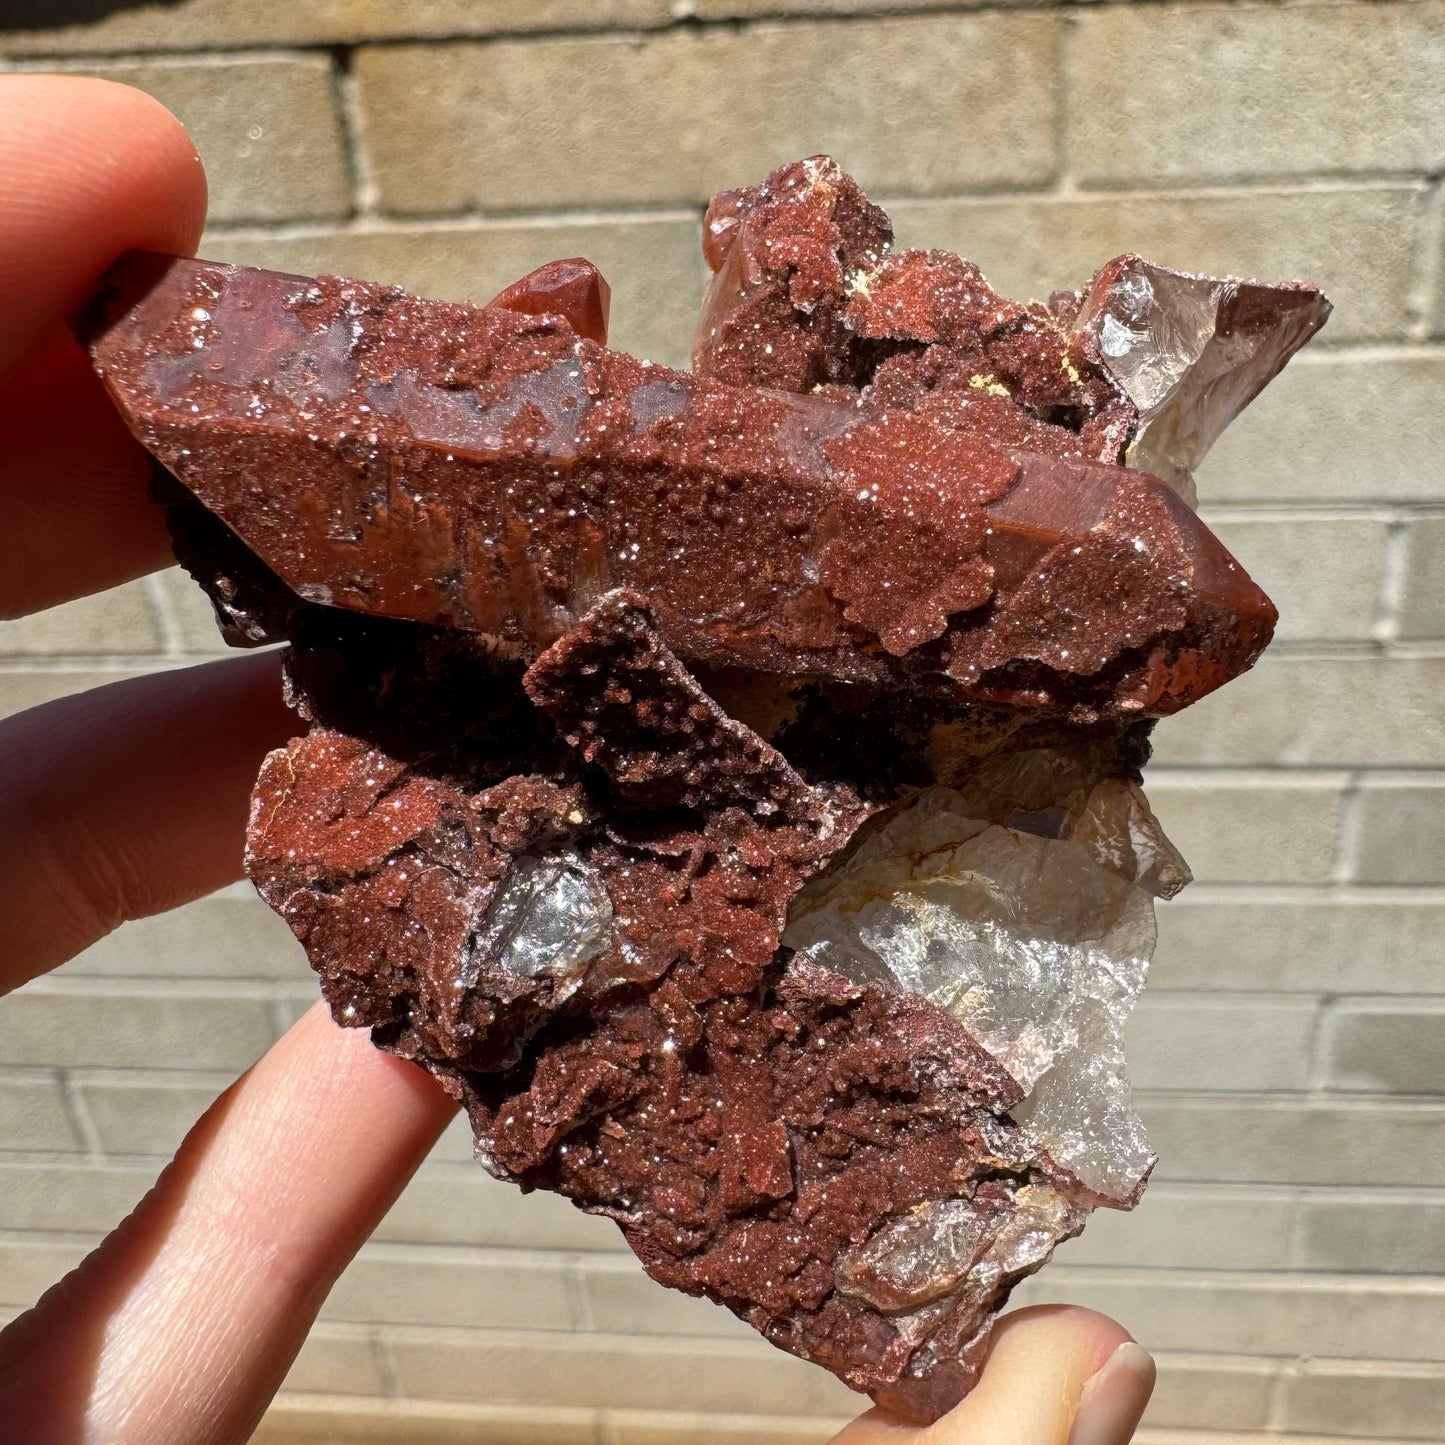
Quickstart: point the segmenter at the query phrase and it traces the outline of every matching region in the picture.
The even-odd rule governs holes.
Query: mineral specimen
[[[1248,668],[1269,639],[1275,611],[1190,508],[1192,468],[1222,428],[1324,321],[1329,306],[1311,286],[1210,281],[1120,257],[1081,291],[1014,305],[958,256],[893,248],[889,221],[832,162],[819,156],[714,200],[704,229],[711,284],[689,374],[606,350],[608,288],[585,261],[552,262],[479,308],[421,301],[393,288],[134,254],[79,323],[116,404],[156,459],[179,555],[210,593],[226,636],[243,645],[286,639],[289,695],[312,728],[265,762],[247,839],[250,876],[306,946],[336,1017],[431,1071],[466,1107],[487,1169],[614,1219],[655,1280],[726,1304],[779,1346],[823,1365],[909,1420],[932,1420],[968,1391],[1007,1293],[1100,1205],[1132,1206],[1153,1161],[1129,1095],[1120,1035],[1153,947],[1153,903],[1189,880],[1138,788],[1151,725]]]

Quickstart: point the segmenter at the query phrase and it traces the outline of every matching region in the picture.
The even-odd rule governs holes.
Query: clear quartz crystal
[[[1093,335],[1102,362],[1139,411],[1138,424],[1126,457],[1127,465],[1165,479],[1191,504],[1196,501],[1193,471],[1216,439],[1326,320],[1331,306],[1314,288],[1297,285],[1272,286],[1256,282],[1183,273],[1127,256],[1104,268],[1084,303],[1078,327]]]
[[[610,899],[598,873],[570,854],[543,858],[526,856],[515,859],[492,898],[478,930],[472,955],[475,960],[491,959],[510,971],[532,978],[549,976],[573,982],[579,981],[587,963],[604,951],[611,939],[613,915]]]
[[[842,865],[812,882],[792,907],[783,943],[856,982],[894,981],[954,1014],[1017,1080],[1027,1097],[1014,1113],[1060,1163],[1104,1199],[1128,1201],[1154,1161],[1131,1101],[1121,1031],[1142,987],[1155,936],[1151,893],[1174,892],[1189,876],[1132,784],[1111,778],[1087,788],[1067,753],[1021,753],[968,792],[935,787],[870,833]],[[1051,772],[1052,786],[1073,782],[1056,808],[1009,809]],[[989,820],[1005,811],[1010,825]]]
[[[887,1312],[916,1307],[952,1292],[990,1246],[1006,1212],[978,1209],[970,1199],[952,1198],[927,1201],[891,1220],[859,1248],[838,1262],[839,1288]]]

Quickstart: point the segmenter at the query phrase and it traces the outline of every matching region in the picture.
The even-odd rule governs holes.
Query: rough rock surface
[[[933,1420],[969,1389],[1007,1293],[1100,1205],[1132,1206],[1153,1162],[1129,1102],[1119,1034],[1152,946],[1152,902],[1188,880],[1137,788],[1151,724],[1249,667],[1270,636],[1274,609],[1181,498],[1193,462],[1329,310],[1313,288],[1208,282],[1121,257],[1085,290],[1022,306],[996,296],[972,264],[945,253],[893,250],[888,219],[825,157],[713,201],[703,247],[714,274],[689,374],[606,350],[607,287],[585,261],[552,262],[479,309],[421,301],[393,289],[135,255],[79,323],[121,412],[155,455],[178,549],[237,644],[289,640],[288,693],[312,729],[265,762],[247,842],[251,877],[304,943],[336,1016],[435,1074],[467,1108],[486,1168],[614,1218],[654,1279],[726,1304],[764,1334],[913,1420]],[[1165,458],[1164,481],[1120,465],[1145,454]]]

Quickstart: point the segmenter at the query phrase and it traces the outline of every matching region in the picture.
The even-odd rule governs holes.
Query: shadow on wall
[[[172,7],[182,4],[185,0],[10,0],[0,11],[0,26],[8,30],[51,29],[96,22],[118,11],[161,5]]]

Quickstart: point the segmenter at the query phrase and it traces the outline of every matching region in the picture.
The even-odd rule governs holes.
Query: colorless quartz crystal
[[[1125,464],[1169,481],[1192,506],[1197,502],[1193,471],[1222,432],[1323,323],[1330,305],[1315,289],[1295,284],[1276,285],[1176,271],[1127,255],[1102,269],[1083,303],[1078,329],[1092,337],[1100,362],[1140,412]]]
[[[1104,1200],[1133,1199],[1154,1161],[1131,1101],[1122,1041],[1123,1025],[1141,991],[1156,936],[1151,894],[1172,894],[1188,880],[1187,868],[1159,829],[1137,786],[1115,778],[1086,786],[1087,771],[1066,753],[1037,750],[987,768],[967,791],[935,786],[869,833],[846,861],[808,886],[793,904],[783,942],[817,963],[857,982],[890,980],[954,1014],[1019,1083],[1027,1097],[1013,1112],[1061,1164]],[[1053,806],[1029,791],[1056,787]]]
[[[493,958],[510,971],[533,979],[547,975],[579,983],[587,963],[605,950],[611,941],[613,910],[606,890],[596,872],[578,859],[565,855],[543,858],[524,856],[513,861],[486,911],[473,953],[476,958]]]

